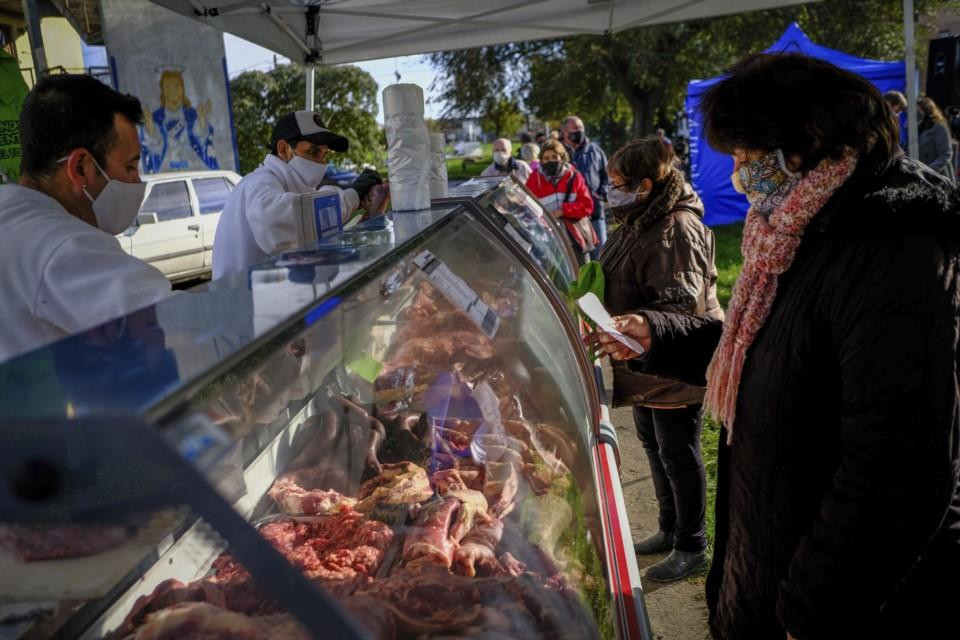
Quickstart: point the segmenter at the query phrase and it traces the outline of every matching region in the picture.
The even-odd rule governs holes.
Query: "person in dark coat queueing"
[[[702,223],[703,203],[675,165],[676,157],[660,136],[631,141],[612,155],[606,168],[612,182],[608,191],[611,215],[620,223],[601,252],[600,263],[604,272],[605,289],[604,304],[611,314],[622,314],[641,307],[684,312],[723,320],[723,312],[716,296],[717,271],[714,262],[714,240],[712,232]],[[687,576],[706,563],[705,499],[705,473],[700,450],[702,385],[692,385],[672,379],[630,371],[624,362],[613,362],[613,406],[633,405],[635,427],[649,461],[659,509],[659,531],[634,546],[638,555],[670,551],[668,556],[647,569],[646,579],[669,583]]]
[[[958,389],[958,345],[960,341],[960,194],[944,177],[901,154],[894,115],[875,88],[864,79],[819,60],[793,54],[759,54],[740,62],[701,102],[710,145],[735,156],[734,184],[751,201],[743,236],[744,267],[732,293],[726,322],[653,309],[617,318],[617,328],[643,343],[648,352],[631,364],[641,370],[707,384],[706,409],[724,424],[718,457],[715,549],[706,590],[713,638],[943,638],[960,636],[955,610],[960,600],[960,393]],[[605,334],[593,337],[617,360],[637,356]]]
[[[917,107],[919,124],[918,129],[918,149],[920,161],[936,171],[946,176],[952,181],[956,179],[953,159],[954,155],[954,148],[946,118],[933,100],[928,97],[921,97],[918,101]]]
[[[606,217],[604,204],[609,184],[609,178],[606,172],[607,157],[601,147],[587,138],[583,121],[574,114],[564,119],[560,133],[562,142],[567,149],[571,161],[583,176],[590,191],[594,209],[591,215],[591,222],[598,240],[596,247],[591,252],[591,259],[598,260],[600,250],[607,240]]]

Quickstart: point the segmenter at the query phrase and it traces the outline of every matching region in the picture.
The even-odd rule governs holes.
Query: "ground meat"
[[[330,516],[318,519],[314,522],[300,522],[293,520],[281,520],[272,522],[261,528],[261,534],[277,548],[295,566],[302,570],[309,577],[320,577],[328,579],[352,578],[357,575],[373,576],[379,568],[387,548],[393,540],[393,531],[381,522],[371,519],[351,509],[345,508]]]

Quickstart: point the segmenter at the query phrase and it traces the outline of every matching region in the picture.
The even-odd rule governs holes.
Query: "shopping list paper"
[[[642,355],[645,351],[641,345],[635,340],[623,334],[615,328],[613,320],[597,296],[592,292],[584,295],[576,301],[582,312],[596,324],[597,328],[609,334],[618,341],[628,347],[635,352]]]

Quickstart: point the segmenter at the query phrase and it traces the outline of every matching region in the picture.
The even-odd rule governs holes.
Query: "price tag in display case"
[[[463,310],[480,329],[491,339],[495,336],[500,324],[500,319],[494,311],[461,279],[455,275],[445,263],[437,258],[429,251],[424,251],[413,259],[413,263],[426,274],[431,284],[435,287],[455,306]]]

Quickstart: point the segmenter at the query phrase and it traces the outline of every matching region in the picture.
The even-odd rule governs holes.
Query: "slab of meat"
[[[433,493],[426,471],[421,467],[411,462],[383,463],[381,473],[362,484],[357,494],[356,511],[368,513],[380,504],[395,505],[405,504],[409,505],[421,502],[431,497]]]
[[[468,578],[451,574],[440,567],[425,566],[403,570],[358,591],[357,595],[374,598],[394,614],[400,634],[405,637],[442,633],[449,636],[461,635],[461,631],[480,629],[487,633],[516,638],[526,637],[565,640],[588,640],[599,637],[591,614],[584,609],[577,595],[569,590],[546,588],[526,575],[518,578],[504,576]]]
[[[456,498],[460,503],[455,519],[450,528],[450,537],[455,543],[459,543],[476,524],[487,522],[492,518],[488,512],[488,503],[483,493],[469,489],[449,490],[444,496]]]
[[[31,526],[15,525],[0,525],[0,544],[23,562],[45,560],[50,560],[94,555],[123,544],[128,538],[125,528],[117,526],[82,525]]]
[[[315,468],[305,468],[278,476],[268,493],[269,497],[275,501],[281,512],[293,515],[322,515],[342,506],[354,506],[356,499],[348,498],[330,488],[331,484],[340,480],[342,473]]]
[[[415,364],[435,364],[448,365],[454,361],[466,358],[485,360],[494,357],[494,351],[491,341],[482,333],[467,331],[452,331],[404,341],[388,360],[394,367]]]
[[[477,564],[486,568],[487,575],[499,574],[499,568],[495,553],[496,548],[500,541],[503,533],[503,522],[498,519],[492,519],[473,528],[464,538],[454,554],[453,571],[461,576],[472,577],[477,575]]]
[[[518,473],[519,463],[515,460],[509,459],[503,462],[487,461],[485,469],[485,482],[483,491],[488,501],[490,515],[496,517],[503,517],[512,511],[514,507],[514,499],[519,489],[519,478]]]
[[[414,567],[426,564],[438,565],[449,568],[452,562],[455,544],[450,537],[449,530],[457,510],[460,506],[460,501],[453,497],[433,502],[423,507],[414,524],[410,529],[404,543],[402,555],[405,566]]]
[[[343,508],[335,514],[308,522],[284,519],[268,523],[260,529],[261,534],[293,564],[308,576],[335,580],[352,578],[358,575],[371,576],[375,575],[394,536],[393,531],[383,523],[369,518],[351,509]]]
[[[135,640],[181,640],[185,638],[201,638],[205,640],[250,640],[257,639],[310,640],[310,635],[288,614],[284,614],[256,617],[230,611],[208,603],[187,603],[173,606],[150,615],[145,624],[136,631]]]
[[[458,309],[457,310],[438,311],[428,317],[421,317],[415,316],[405,325],[401,328],[397,335],[397,340],[405,340],[428,337],[441,333],[456,331],[462,331],[474,333],[479,333],[477,326],[466,313]]]

